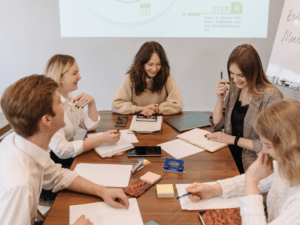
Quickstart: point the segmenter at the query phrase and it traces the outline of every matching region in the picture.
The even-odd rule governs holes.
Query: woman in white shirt
[[[44,74],[49,77],[55,80],[59,85],[58,91],[65,110],[64,115],[65,127],[60,130],[53,136],[49,145],[52,151],[51,158],[58,163],[62,163],[63,167],[70,167],[74,157],[92,149],[104,143],[116,143],[120,138],[120,133],[115,130],[106,131],[103,135],[86,140],[79,140],[75,141],[73,140],[79,126],[91,131],[96,128],[100,119],[100,118],[97,112],[95,99],[85,93],[82,93],[77,96],[72,92],[78,89],[78,83],[81,78],[79,72],[79,68],[75,60],[72,56],[58,54],[50,58],[45,68]],[[87,106],[87,111],[83,108]]]
[[[270,224],[275,225],[290,224],[300,224],[300,132],[300,119],[299,115],[300,109],[300,104],[297,100],[286,99],[273,104],[262,112],[255,120],[254,126],[260,137],[263,144],[263,148],[262,153],[259,153],[257,159],[249,168],[245,174],[219,181],[213,185],[207,185],[198,183],[194,183],[186,188],[186,191],[192,193],[189,197],[192,201],[198,201],[201,199],[206,199],[221,195],[224,198],[241,195],[245,195],[240,200],[240,210],[243,224]],[[263,197],[259,194],[268,191],[267,201],[268,223],[264,212]]]

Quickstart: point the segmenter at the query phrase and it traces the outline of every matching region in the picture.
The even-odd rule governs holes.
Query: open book
[[[181,134],[177,135],[177,138],[199,147],[209,151],[212,152],[213,152],[227,146],[227,144],[211,141],[204,137],[204,135],[208,134],[211,132],[202,129],[196,128],[194,129]]]

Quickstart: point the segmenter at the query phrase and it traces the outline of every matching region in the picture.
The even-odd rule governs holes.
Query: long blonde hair
[[[257,52],[252,45],[244,44],[236,47],[232,52],[229,57],[227,64],[227,68],[230,84],[230,90],[232,90],[234,86],[233,80],[231,78],[229,69],[232,64],[236,64],[244,75],[248,85],[249,94],[254,98],[258,98],[264,95],[270,87],[276,88],[281,94],[283,99],[283,95],[278,88],[273,85],[267,78],[262,66],[261,60]]]
[[[300,184],[300,115],[299,117],[300,109],[300,102],[290,99],[285,99],[273,104],[264,110],[256,119],[254,123],[254,126],[258,133],[258,134],[262,136],[271,142],[274,148],[276,155],[276,159],[278,163],[279,169],[279,173],[288,180],[293,183]]]
[[[72,56],[66,55],[57,54],[57,55],[52,56],[48,61],[46,66],[44,70],[44,75],[45,75],[52,78],[54,80],[59,84],[60,82],[60,80],[63,74],[67,72],[71,66],[73,66],[76,62],[74,58]]]

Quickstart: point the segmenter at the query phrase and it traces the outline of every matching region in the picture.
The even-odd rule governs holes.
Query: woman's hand
[[[233,136],[226,134],[222,132],[213,132],[215,133],[206,134],[205,136],[208,140],[218,142],[232,145],[233,143],[234,145],[235,136]]]
[[[259,181],[269,176],[274,172],[272,159],[270,158],[268,154],[258,153],[258,158],[251,165],[246,172],[245,177],[245,183],[244,194],[245,196],[252,195],[257,195],[259,194],[259,190],[258,185]]]
[[[73,225],[93,225],[92,221],[91,223],[89,219],[85,218],[84,214],[83,216],[82,214],[76,221]]]
[[[75,98],[73,102],[75,103],[75,107],[80,108],[84,108],[87,104],[89,107],[92,106],[94,103],[95,105],[95,101],[94,98],[90,96],[85,93],[82,93],[80,94]]]
[[[222,194],[222,189],[220,185],[221,184],[208,185],[195,182],[187,187],[186,190],[187,193],[193,193],[189,195],[188,194],[189,199],[194,202],[200,201],[202,199],[209,199],[218,196]]]
[[[215,87],[216,93],[218,98],[224,99],[225,96],[228,89],[228,86],[225,84],[229,84],[229,82],[223,79],[221,79],[217,84]]]
[[[119,131],[115,130],[112,130],[108,131],[99,136],[100,137],[102,138],[104,144],[105,143],[110,144],[114,144],[118,142],[120,139],[121,133]]]
[[[247,179],[249,179],[258,184],[260,180],[261,180],[269,176],[274,172],[273,163],[273,162],[269,155],[261,152],[259,154],[258,152],[258,157],[251,165],[246,172],[245,176],[246,176]]]
[[[156,104],[152,104],[147,106],[146,105],[145,109],[140,112],[140,114],[147,116],[152,116],[154,114],[158,113],[158,105]]]

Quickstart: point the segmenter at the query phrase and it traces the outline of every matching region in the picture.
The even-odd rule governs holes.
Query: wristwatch
[[[238,146],[238,144],[237,144],[239,139],[241,138],[237,136],[235,139],[234,144],[236,146]]]

